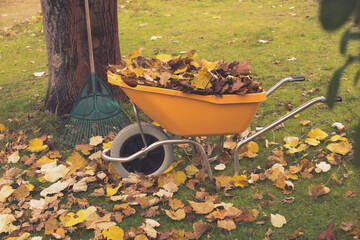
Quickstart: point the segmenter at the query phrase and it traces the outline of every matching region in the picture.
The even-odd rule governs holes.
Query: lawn
[[[340,144],[349,148],[353,140],[352,135],[358,120],[360,91],[353,83],[357,66],[351,66],[344,74],[339,92],[343,99],[332,111],[320,102],[285,122],[283,126],[266,133],[252,143],[253,148],[240,161],[241,179],[233,178],[233,164],[228,157],[231,152],[232,138],[228,138],[226,148],[221,159],[210,164],[219,184],[214,187],[204,175],[200,164],[194,171],[192,164],[197,162],[192,149],[187,146],[175,146],[174,169],[158,178],[145,178],[137,175],[130,179],[120,179],[97,154],[112,141],[109,137],[87,146],[67,147],[54,141],[64,119],[45,112],[43,108],[47,85],[47,58],[41,18],[35,18],[2,31],[0,37],[0,172],[0,223],[0,238],[29,239],[40,236],[44,239],[62,238],[83,239],[98,238],[119,239],[123,231],[127,238],[145,239],[156,236],[160,239],[183,239],[190,238],[213,239],[316,239],[321,235],[326,239],[355,239],[360,233],[359,184],[358,170],[352,162],[352,150],[332,155],[328,145]],[[118,6],[120,46],[124,61],[133,50],[143,47],[142,55],[150,58],[162,53],[175,56],[196,49],[199,60],[251,61],[252,74],[267,90],[281,79],[289,76],[302,75],[306,77],[306,82],[286,84],[262,103],[251,125],[252,131],[265,126],[291,110],[312,98],[326,94],[328,83],[333,73],[346,59],[339,52],[339,42],[345,29],[330,33],[324,31],[318,21],[318,1],[200,0],[148,0],[118,1]],[[51,193],[45,193],[58,181],[68,185]],[[198,139],[205,144],[217,143],[216,136]],[[134,121],[131,105],[124,103],[122,107]],[[348,53],[358,51],[358,45],[350,43]],[[307,138],[317,138],[319,143],[309,145]],[[220,162],[227,167],[223,170],[213,170]],[[336,122],[345,126],[341,130],[333,126]],[[160,226],[150,227],[154,222],[145,219],[155,220]],[[307,147],[292,153],[302,144]],[[309,132],[315,129],[322,129],[313,135]],[[142,115],[143,120],[151,122],[146,116]],[[283,163],[281,167],[273,163]],[[126,200],[123,195],[131,195]],[[117,238],[108,235],[117,234]]]

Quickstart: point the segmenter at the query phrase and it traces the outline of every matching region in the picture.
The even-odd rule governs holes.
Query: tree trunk
[[[49,75],[47,94],[45,101],[45,109],[56,114],[60,115],[69,114],[81,88],[90,75],[89,55],[86,28],[85,5],[83,0],[41,0],[43,17],[44,33],[47,47]],[[95,67],[95,72],[106,84],[106,66],[109,64],[119,64],[121,59],[118,35],[117,6],[117,0],[89,0]],[[124,100],[125,96],[119,88],[108,85],[117,100]]]

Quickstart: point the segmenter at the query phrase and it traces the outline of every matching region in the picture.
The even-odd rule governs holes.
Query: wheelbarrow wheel
[[[158,176],[167,169],[168,169],[173,160],[173,148],[169,143],[158,147],[149,152],[145,155],[132,161],[123,163],[119,162],[112,162],[114,168],[121,177],[128,177],[131,172],[141,172],[147,175],[153,175]],[[115,138],[112,145],[110,155],[112,157],[127,157],[139,151],[145,147],[137,124],[133,124],[126,127],[119,132]],[[148,146],[155,142],[168,139],[168,136],[158,127],[151,124],[141,123],[146,142]]]

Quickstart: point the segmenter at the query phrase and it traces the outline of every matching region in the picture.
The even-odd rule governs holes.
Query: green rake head
[[[123,128],[131,123],[128,117],[123,111],[109,90],[103,82],[95,73],[91,73],[81,90],[75,104],[69,117],[60,131],[57,140],[68,145],[74,145],[82,143],[87,143],[92,136],[107,136],[109,132],[114,132],[115,134]]]

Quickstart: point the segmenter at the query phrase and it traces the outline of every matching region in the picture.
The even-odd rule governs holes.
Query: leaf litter
[[[241,223],[265,224],[267,220],[276,228],[283,227],[288,216],[269,213],[266,207],[273,202],[267,200],[259,204],[259,208],[249,209],[245,207],[239,208],[225,200],[233,197],[231,190],[253,187],[259,182],[270,181],[278,189],[286,195],[291,194],[295,189],[294,181],[301,177],[306,178],[331,170],[332,165],[341,166],[341,157],[338,152],[348,155],[352,150],[345,145],[336,150],[322,146],[336,143],[345,143],[351,145],[343,135],[326,142],[328,135],[321,130],[313,128],[308,135],[321,142],[322,161],[316,156],[311,160],[303,158],[300,162],[291,163],[286,161],[284,149],[297,147],[304,143],[308,149],[318,147],[302,142],[302,138],[292,137],[286,138],[283,148],[272,149],[265,169],[259,168],[234,177],[223,175],[216,176],[218,190],[223,190],[225,198],[209,192],[203,187],[206,180],[205,172],[201,165],[195,167],[192,163],[186,164],[184,160],[176,162],[170,170],[158,177],[151,177],[133,173],[127,178],[120,178],[108,162],[104,162],[99,156],[90,159],[91,155],[101,150],[103,146],[109,146],[113,138],[109,137],[105,138],[94,137],[92,145],[76,146],[67,158],[53,149],[46,136],[28,141],[23,132],[15,133],[1,154],[0,160],[5,171],[0,181],[0,204],[2,208],[0,215],[1,226],[0,232],[13,237],[30,236],[37,237],[37,232],[44,230],[45,235],[54,238],[69,238],[73,232],[83,229],[91,230],[95,238],[120,239],[166,239],[170,238],[197,239],[211,229],[219,228],[227,232],[235,231]],[[155,218],[162,215],[173,221],[193,221],[193,232],[180,229],[170,229],[164,233],[157,228],[163,223]],[[316,200],[322,196],[330,193],[330,186],[321,183],[308,186],[308,194]],[[144,219],[142,223],[129,229],[122,229],[119,224],[125,219],[139,213]],[[253,141],[240,151],[242,158],[254,158],[260,147]],[[357,223],[346,221],[339,228],[354,235],[359,233]],[[90,200],[95,197],[115,204],[111,212],[100,205],[93,206]],[[194,191],[194,199],[181,200],[176,197],[184,186]],[[224,152],[233,152],[233,137],[228,137]],[[253,201],[263,201],[269,197],[263,193],[257,193],[252,197]],[[294,197],[285,197],[281,203],[293,204]],[[333,228],[328,228],[321,236],[333,236]],[[88,192],[88,199],[80,197],[79,192]],[[196,216],[204,216],[206,222],[196,221]],[[227,162],[219,159],[217,164],[222,164],[226,166]],[[9,134],[8,128],[3,127],[4,134]],[[354,195],[351,191],[348,191],[347,198]],[[206,141],[206,138],[199,138],[198,141]],[[292,154],[301,154],[300,150]],[[337,175],[332,174],[331,181]],[[301,232],[294,232],[297,237]],[[326,156],[328,163],[324,161]],[[277,147],[281,144],[273,145]]]
[[[195,50],[189,51],[186,56],[179,55],[176,58],[166,54],[159,54],[154,58],[150,57],[146,58],[141,55],[142,47],[130,53],[127,62],[123,61],[121,64],[108,66],[108,69],[111,73],[116,74],[129,86],[134,87],[141,85],[178,90],[187,93],[192,93],[204,95],[214,95],[235,94],[242,95],[250,93],[258,93],[264,91],[260,83],[250,76],[251,72],[250,61],[246,62],[235,61],[231,63],[224,61],[209,62],[205,59],[199,60],[195,60],[197,54]]]

